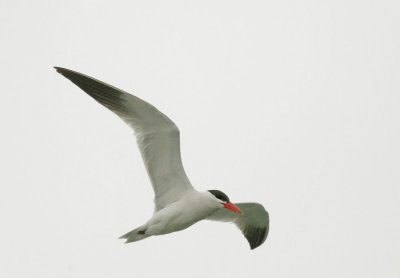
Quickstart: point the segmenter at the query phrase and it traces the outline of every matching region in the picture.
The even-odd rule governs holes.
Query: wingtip
[[[266,240],[268,236],[268,230],[269,232],[268,226],[266,226],[262,228],[250,228],[247,230],[246,230],[244,234],[250,246],[250,249],[253,250],[258,247],[262,245]]]
[[[52,67],[59,73],[62,74],[66,74],[71,73],[80,74],[72,70],[65,68],[56,66]]]
[[[253,250],[257,248],[262,245],[262,243],[260,244],[250,244],[250,249]]]
[[[59,73],[63,73],[62,72],[64,69],[61,67],[54,66],[53,68]]]

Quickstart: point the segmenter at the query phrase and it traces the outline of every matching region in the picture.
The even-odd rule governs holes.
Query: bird
[[[71,81],[96,101],[113,112],[132,128],[155,195],[154,201],[155,206],[153,215],[146,223],[121,236],[127,243],[135,242],[153,236],[166,234],[183,230],[202,220],[220,221],[234,223],[241,231],[252,249],[259,247],[266,240],[269,230],[269,214],[260,203],[232,203],[227,195],[221,191],[215,189],[204,191],[199,191],[194,188],[188,178],[182,164],[180,148],[180,131],[174,122],[152,105],[137,97],[89,76],[72,70],[60,67],[54,67],[56,71]]]

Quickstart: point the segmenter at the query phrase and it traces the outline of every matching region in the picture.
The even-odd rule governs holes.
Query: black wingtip
[[[67,74],[72,74],[86,76],[80,73],[66,68],[55,66],[54,65],[54,70],[55,68],[57,72],[65,76]]]
[[[58,73],[62,74],[67,71],[69,70],[61,67],[54,66],[54,68]]]
[[[246,239],[247,239],[250,246],[250,249],[253,250],[258,247],[262,245],[265,241],[268,235],[268,226],[263,227],[251,228],[246,229],[245,234]]]

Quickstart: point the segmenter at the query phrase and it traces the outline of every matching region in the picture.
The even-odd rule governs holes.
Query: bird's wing
[[[248,241],[252,250],[261,245],[266,239],[268,235],[269,227],[269,214],[261,204],[255,203],[239,203],[235,205],[237,205],[243,213],[243,216],[230,210],[222,208],[207,218],[207,220],[221,221],[226,222],[233,222],[242,232]]]
[[[180,150],[180,137],[179,130],[175,124],[166,116],[150,104],[132,95],[98,80],[74,71],[59,67],[55,67],[58,72],[70,80],[98,102],[109,109],[116,114],[130,126],[134,130],[139,148],[155,193],[155,198],[156,210],[161,209],[170,203],[174,202],[180,198],[188,190],[193,190],[182,165]]]

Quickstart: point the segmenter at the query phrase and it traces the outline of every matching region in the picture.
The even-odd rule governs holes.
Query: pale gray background
[[[400,26],[398,1],[109,1],[0,1],[1,151],[0,224],[0,277],[336,277],[400,277],[400,195],[399,184]],[[270,235],[265,244],[252,252],[235,226],[203,221],[185,231],[126,245],[116,238],[147,220],[153,211],[153,193],[131,130],[121,121],[52,69],[54,65],[74,69],[101,79],[147,100],[173,119],[181,129],[182,151],[185,168],[194,186],[201,190],[218,188],[226,192],[233,201],[257,201],[263,203],[271,215]]]

